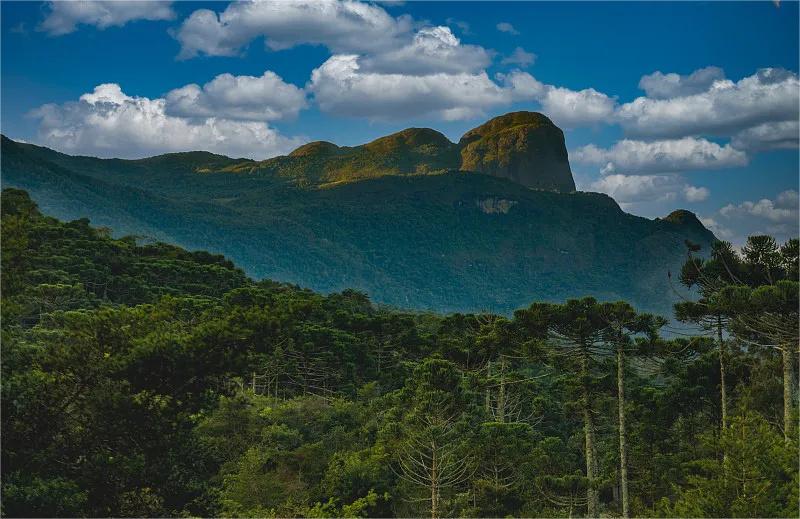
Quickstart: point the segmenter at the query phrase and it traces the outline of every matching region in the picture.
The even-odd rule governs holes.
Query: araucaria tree
[[[727,422],[726,367],[726,349],[723,335],[725,330],[751,348],[771,349],[781,353],[783,393],[783,428],[786,441],[792,436],[795,427],[793,367],[798,347],[798,239],[792,239],[779,248],[773,237],[767,236],[750,236],[740,255],[726,242],[716,242],[712,250],[711,258],[707,260],[691,256],[682,269],[681,280],[687,287],[697,287],[701,295],[700,300],[683,302],[674,306],[678,320],[697,323],[714,331],[719,344],[722,423],[724,428]]]
[[[658,330],[668,322],[663,318],[648,314],[639,314],[628,304],[624,302],[602,304],[602,317],[608,324],[607,339],[616,356],[616,370],[617,386],[619,453],[620,486],[623,518],[630,517],[630,502],[628,484],[628,466],[625,397],[625,375],[628,355],[646,356],[653,353],[647,346],[655,342]],[[637,337],[643,340],[636,341]]]
[[[551,346],[548,350],[555,360],[574,370],[577,383],[578,402],[583,422],[584,438],[585,473],[588,480],[587,495],[587,513],[590,518],[599,516],[598,463],[596,441],[596,431],[594,402],[593,376],[598,359],[607,352],[604,340],[609,326],[603,316],[601,305],[592,297],[578,300],[571,300],[563,305],[535,303],[528,310],[517,312],[518,319],[526,323],[535,334],[544,331]]]
[[[698,250],[689,244],[689,256],[680,273],[680,281],[685,287],[697,289],[701,297],[696,301],[686,300],[675,305],[675,316],[680,321],[698,325],[707,333],[713,335],[717,342],[719,363],[721,428],[725,429],[728,422],[727,369],[728,350],[725,338],[725,331],[730,315],[726,312],[727,307],[719,297],[720,290],[734,282],[739,259],[729,243],[719,241],[714,243],[709,260],[691,255]]]
[[[466,483],[473,473],[473,465],[464,440],[469,428],[465,422],[465,413],[469,404],[462,383],[462,378],[454,363],[439,359],[428,359],[416,368],[409,383],[403,391],[402,400],[411,407],[402,424],[402,439],[399,445],[397,459],[400,477],[415,486],[423,488],[427,495],[421,499],[429,503],[429,515],[433,519],[446,515],[442,503],[442,493]]]

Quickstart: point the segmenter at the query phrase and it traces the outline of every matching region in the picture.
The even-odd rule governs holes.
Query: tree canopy
[[[65,223],[42,214],[24,191],[6,189],[2,201],[2,515],[23,517],[64,516],[392,517],[621,516],[789,517],[798,515],[797,417],[797,240],[780,246],[766,237],[753,237],[740,254],[722,242],[705,259],[692,251],[680,277],[688,300],[676,308],[676,317],[698,327],[690,336],[665,336],[672,326],[627,304],[586,298],[556,303],[535,302],[511,316],[407,312],[373,304],[364,294],[350,290],[325,295],[274,281],[254,281],[223,257],[129,237],[117,239],[83,219]]]

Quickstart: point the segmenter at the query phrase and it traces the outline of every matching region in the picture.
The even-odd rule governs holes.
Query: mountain
[[[563,132],[544,115],[532,112],[514,112],[495,118],[465,134],[457,144],[451,142],[442,134],[429,128],[410,128],[360,146],[340,147],[330,142],[316,141],[300,147],[288,155],[257,162],[244,162],[221,169],[226,172],[268,175],[293,180],[304,186],[346,182],[389,175],[417,175],[438,174],[452,170],[478,172],[509,179],[531,188],[568,192],[574,191],[575,187],[568,161]]]
[[[71,156],[2,138],[2,184],[28,190],[44,212],[63,219],[89,218],[96,225],[196,249],[225,254],[252,275],[297,284],[325,292],[354,288],[365,292],[378,302],[408,308],[447,311],[489,310],[506,313],[537,300],[555,301],[584,295],[631,301],[643,309],[668,313],[674,297],[666,272],[677,272],[684,260],[686,239],[707,248],[714,237],[691,212],[677,211],[663,219],[650,220],[624,213],[610,196],[575,191],[561,131],[541,114],[520,112],[499,117],[465,134],[457,145],[435,130],[412,128],[354,148],[319,142],[304,145],[287,156],[261,161],[228,158],[203,152],[178,153],[138,160],[101,159]]]

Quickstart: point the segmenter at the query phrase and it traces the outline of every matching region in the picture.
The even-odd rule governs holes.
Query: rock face
[[[459,145],[461,152],[461,170],[479,172],[509,179],[531,188],[564,192],[570,192],[576,190],[568,160],[563,132],[548,118],[540,113],[523,111],[510,113],[494,118],[482,125],[465,133],[460,140]]]

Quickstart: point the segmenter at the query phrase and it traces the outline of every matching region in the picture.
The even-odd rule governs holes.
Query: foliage
[[[23,517],[72,516],[388,517],[393,516],[575,516],[587,510],[589,492],[597,497],[598,515],[620,514],[616,378],[624,374],[631,515],[797,516],[797,438],[782,434],[781,359],[740,315],[795,317],[797,298],[790,242],[773,259],[771,243],[738,262],[738,282],[699,295],[716,300],[725,314],[729,339],[727,383],[733,404],[729,428],[719,429],[719,375],[716,344],[710,338],[666,339],[657,336],[662,322],[623,303],[601,303],[591,298],[557,303],[535,303],[511,316],[409,313],[375,305],[353,289],[326,295],[271,281],[252,281],[224,257],[131,238],[117,239],[82,220],[64,222],[42,215],[24,191],[4,190],[2,202],[3,253],[2,258],[2,515]],[[614,362],[613,352],[624,351],[628,364]],[[586,423],[592,424],[592,445],[586,449]]]

